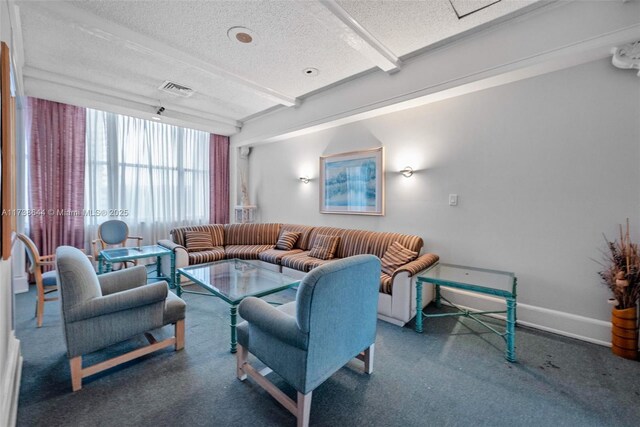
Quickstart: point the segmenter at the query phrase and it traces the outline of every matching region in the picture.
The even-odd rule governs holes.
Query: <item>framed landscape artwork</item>
[[[320,213],[378,215],[384,215],[384,170],[383,147],[373,149],[326,156],[320,158]]]

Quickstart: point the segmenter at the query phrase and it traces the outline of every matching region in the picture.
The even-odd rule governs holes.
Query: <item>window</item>
[[[118,217],[129,224],[131,234],[142,235],[146,244],[151,244],[159,239],[167,238],[170,229],[182,225],[192,225],[209,222],[209,133],[95,110],[87,109],[87,132],[85,197],[87,238],[93,238],[98,224],[112,217]]]

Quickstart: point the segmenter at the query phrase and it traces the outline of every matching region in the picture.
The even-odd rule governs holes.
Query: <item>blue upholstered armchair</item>
[[[246,320],[238,326],[237,376],[243,381],[248,374],[297,417],[299,426],[308,426],[312,391],[355,356],[364,361],[366,373],[372,373],[380,273],[380,260],[373,255],[358,255],[333,262],[316,268],[307,274],[300,284],[295,301],[275,308],[259,298],[246,298],[239,306],[240,315]],[[297,402],[293,401],[252,367],[247,361],[249,351],[297,390]]]
[[[168,284],[163,281],[147,285],[146,268],[141,266],[97,276],[90,261],[84,253],[73,247],[63,246],[56,249],[56,267],[60,292],[64,333],[70,365],[73,391],[81,389],[83,378],[149,353],[173,345],[177,351],[184,347],[184,331],[185,305],[184,301],[168,291]],[[89,367],[82,368],[82,355],[93,352],[144,333],[149,341],[149,345]],[[159,342],[146,332],[170,324],[175,324],[175,336]]]

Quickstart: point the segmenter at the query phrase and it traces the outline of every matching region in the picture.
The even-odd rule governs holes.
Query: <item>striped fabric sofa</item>
[[[424,242],[419,236],[397,233],[337,228],[333,227],[269,223],[271,224],[216,224],[181,227],[171,230],[171,240],[161,240],[157,243],[173,250],[176,256],[176,268],[216,261],[227,258],[236,258],[252,260],[265,268],[300,278],[317,266],[342,258],[362,254],[372,254],[382,258],[389,247],[395,242],[414,252],[420,253]],[[416,315],[415,298],[415,275],[432,265],[439,259],[436,254],[427,253],[418,256],[418,258],[396,269],[391,275],[381,272],[378,308],[378,318],[402,326]],[[319,236],[339,236],[334,259],[324,260],[312,257],[309,254]],[[205,231],[210,233],[214,247],[205,251],[189,252],[186,248],[186,231]],[[284,231],[299,232],[300,236],[292,249],[287,251],[274,248],[279,236]],[[433,298],[433,288],[424,286],[422,300],[426,306]]]

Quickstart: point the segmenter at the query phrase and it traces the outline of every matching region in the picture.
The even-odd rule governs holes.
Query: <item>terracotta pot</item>
[[[638,336],[637,313],[637,309],[635,307],[624,309],[612,309],[612,352],[617,355],[628,359],[637,360],[638,354]]]

